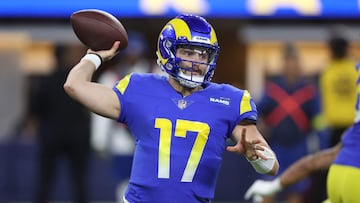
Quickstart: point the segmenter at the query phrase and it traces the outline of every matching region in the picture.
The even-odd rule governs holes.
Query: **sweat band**
[[[251,165],[252,165],[256,172],[260,173],[261,174],[265,174],[271,171],[275,163],[275,156],[273,152],[269,149],[267,147],[263,147],[264,149],[265,150],[260,152],[268,158],[269,159],[265,160],[260,157],[258,159],[251,161],[249,161]]]
[[[81,60],[81,61],[86,60],[87,60],[94,64],[95,66],[96,71],[102,63],[102,59],[100,55],[93,53],[89,53],[85,55]]]

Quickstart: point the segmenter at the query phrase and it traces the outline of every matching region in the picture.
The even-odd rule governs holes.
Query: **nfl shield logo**
[[[179,109],[185,109],[187,106],[187,101],[185,100],[178,100],[178,101],[177,105]]]
[[[182,110],[188,107],[193,103],[194,103],[194,101],[182,99],[174,98],[172,99],[171,99],[178,108]]]

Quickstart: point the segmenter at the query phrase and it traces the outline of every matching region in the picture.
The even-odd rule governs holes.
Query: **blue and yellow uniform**
[[[230,136],[235,126],[241,121],[245,119],[257,122],[257,113],[255,104],[247,91],[238,89],[230,85],[210,83],[206,83],[203,90],[198,91],[188,96],[184,97],[173,89],[166,77],[152,74],[133,74],[127,76],[114,86],[121,104],[121,112],[118,121],[127,124],[136,141],[136,145],[130,182],[125,197],[126,201],[133,203],[141,202],[158,203],[168,203],[170,198],[172,203],[187,203],[210,202],[213,197],[217,179],[222,159],[222,155],[226,147],[226,141]]]
[[[360,66],[358,63],[356,70],[358,77],[356,85],[357,99],[355,107],[355,118],[354,125],[347,130],[342,138],[342,147],[335,160],[330,168],[327,181],[327,185],[328,195],[331,203],[340,203],[344,202],[349,203],[355,203],[359,202],[360,198],[359,188],[360,178]]]

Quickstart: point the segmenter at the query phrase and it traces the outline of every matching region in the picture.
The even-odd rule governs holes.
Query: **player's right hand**
[[[111,49],[107,50],[105,50],[95,51],[90,49],[86,52],[89,53],[94,53],[100,56],[103,62],[111,60],[114,56],[116,56],[119,52],[118,50],[120,45],[120,41],[115,41]]]
[[[282,190],[282,187],[279,179],[276,179],[271,181],[257,180],[252,184],[245,194],[244,198],[247,200],[251,198],[252,198],[253,202],[259,203],[257,202],[262,202],[263,196],[270,196],[275,194]]]

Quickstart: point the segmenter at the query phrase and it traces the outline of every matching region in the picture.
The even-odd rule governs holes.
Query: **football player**
[[[345,131],[340,142],[331,148],[320,151],[314,154],[308,155],[298,160],[287,169],[276,179],[272,181],[257,180],[250,186],[245,195],[245,199],[249,199],[252,198],[254,202],[261,202],[263,196],[272,195],[279,192],[283,189],[305,178],[315,171],[324,170],[329,168],[327,179],[327,192],[329,200],[328,201],[332,203],[355,203],[359,202],[360,194],[358,191],[358,185],[360,181],[360,99],[360,65],[358,63],[356,69],[358,77],[357,84],[357,99],[355,107],[355,117],[354,124]]]
[[[152,203],[202,203],[211,202],[214,196],[214,192],[224,150],[244,155],[257,172],[272,175],[277,173],[279,166],[276,156],[256,127],[257,111],[253,100],[248,91],[239,89],[227,84],[217,84],[211,82],[216,67],[216,63],[220,50],[214,29],[204,18],[195,15],[183,14],[169,21],[160,32],[156,52],[159,66],[166,72],[167,76],[147,73],[143,74],[132,73],[123,78],[112,89],[91,81],[93,74],[103,61],[107,61],[116,55],[120,42],[115,42],[111,49],[98,51],[90,50],[71,71],[64,86],[67,93],[95,113],[118,121],[127,125],[136,141],[136,145],[130,181],[124,199],[125,203],[147,202]],[[237,143],[232,146],[227,146],[226,141],[229,137]]]

